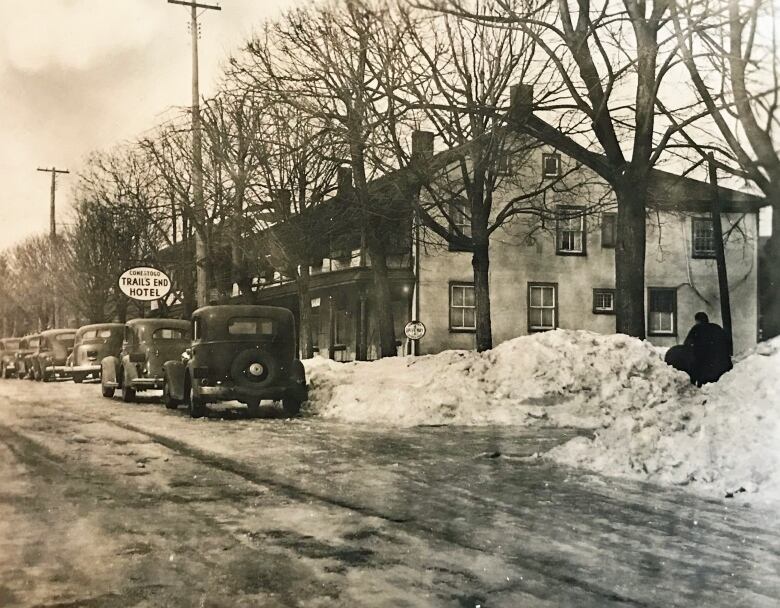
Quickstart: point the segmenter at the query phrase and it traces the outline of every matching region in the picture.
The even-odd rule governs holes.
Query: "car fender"
[[[306,384],[306,378],[305,369],[301,361],[297,359],[294,359],[290,367],[290,378],[298,384],[305,386]]]
[[[163,364],[163,369],[164,375],[168,384],[170,396],[174,399],[180,400],[184,400],[185,396],[185,388],[186,366],[182,361],[169,360]]]
[[[130,362],[130,359],[127,355],[122,358],[123,382],[128,385],[135,379],[139,377],[138,370],[135,363]]]
[[[110,356],[101,360],[101,378],[104,384],[109,383],[117,385],[117,371],[119,364],[118,357]]]

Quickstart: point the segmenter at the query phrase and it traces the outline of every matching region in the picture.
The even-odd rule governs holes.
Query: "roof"
[[[239,304],[230,304],[228,305],[215,305],[202,307],[193,312],[193,317],[226,318],[244,316],[262,316],[279,319],[287,320],[292,317],[292,312],[288,309],[274,306]]]
[[[127,321],[126,325],[131,326],[165,327],[175,327],[173,328],[182,327],[189,328],[190,322],[186,320],[161,318],[137,318]]]
[[[40,337],[47,337],[65,334],[75,334],[77,330],[75,329],[49,329],[41,332]]]
[[[99,323],[95,324],[91,324],[82,326],[78,328],[78,333],[81,334],[89,330],[95,329],[108,328],[114,329],[115,328],[123,328],[125,324],[119,323]]]

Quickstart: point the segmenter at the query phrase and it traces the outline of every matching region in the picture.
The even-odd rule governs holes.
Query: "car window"
[[[158,340],[183,340],[187,338],[187,333],[184,329],[178,328],[157,328],[153,334],[153,339]]]
[[[15,340],[11,340],[13,341],[8,341],[6,344],[6,348],[11,350],[15,350],[19,348],[20,342],[21,341]]]
[[[33,338],[28,341],[28,344],[29,348],[36,348],[39,346],[40,340],[39,338]]]
[[[75,332],[70,334],[60,334],[55,337],[56,341],[61,344],[67,347],[74,345],[75,339]]]
[[[108,328],[107,329],[97,330],[96,331],[96,337],[103,338],[110,338],[112,334],[112,330]]]
[[[274,325],[273,320],[261,318],[251,318],[243,317],[241,318],[233,318],[228,321],[228,333],[232,335],[273,335],[274,331]]]
[[[97,337],[97,330],[92,329],[94,330],[88,330],[84,332],[83,333],[81,339],[84,340],[93,339]]]

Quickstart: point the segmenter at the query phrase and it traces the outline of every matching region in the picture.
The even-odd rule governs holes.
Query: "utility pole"
[[[68,170],[57,169],[55,166],[49,169],[43,168],[38,168],[37,171],[51,173],[50,204],[50,251],[53,260],[54,254],[54,250],[56,235],[56,220],[55,215],[56,207],[55,203],[56,189],[56,179],[58,174],[69,174]],[[55,328],[59,327],[60,322],[59,305],[56,284],[52,286],[53,324]]]
[[[718,189],[717,170],[714,159],[714,155],[711,151],[708,155],[709,175],[712,188],[712,197],[711,211],[713,230],[713,236],[719,287],[719,297],[723,327],[728,337],[731,351],[729,355],[733,355],[733,348],[732,325],[729,289],[721,220],[721,206]]]
[[[51,173],[50,211],[50,236],[53,241],[56,234],[55,205],[56,179],[58,174],[69,174],[69,170],[63,170],[53,167],[49,169],[45,168],[38,168],[37,171]]]
[[[198,9],[211,10],[221,10],[221,6],[199,3],[194,1],[180,0],[168,0],[168,3],[182,5],[190,7],[191,13],[192,78],[192,105],[191,109],[193,160],[192,172],[193,176],[194,214],[197,222],[202,225],[195,225],[196,300],[199,307],[207,305],[209,298],[209,281],[207,261],[208,252],[203,234],[204,228],[202,222],[205,217],[205,210],[203,192],[202,148],[199,94],[198,29]]]

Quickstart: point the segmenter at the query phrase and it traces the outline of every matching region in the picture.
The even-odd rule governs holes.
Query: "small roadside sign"
[[[142,266],[129,269],[120,275],[118,282],[118,286],[122,293],[130,298],[141,301],[154,301],[163,298],[169,294],[172,288],[171,280],[164,272],[155,268]]]
[[[411,340],[418,340],[424,337],[426,332],[426,328],[424,324],[420,321],[411,321],[405,325],[404,332],[407,337]]]

